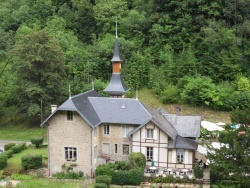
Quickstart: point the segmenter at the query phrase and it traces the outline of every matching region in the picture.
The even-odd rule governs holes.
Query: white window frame
[[[77,148],[75,147],[64,147],[65,159],[67,161],[76,161],[77,159]]]
[[[122,155],[129,155],[130,151],[130,147],[129,144],[123,144],[122,147]]]
[[[129,132],[129,125],[123,125],[122,128],[122,135],[123,137],[127,137],[127,135]]]
[[[146,160],[148,161],[152,161],[153,160],[154,152],[154,148],[152,147],[146,147]]]
[[[73,111],[67,111],[67,121],[73,121],[73,115],[74,117],[73,113],[74,115]]]
[[[184,163],[185,154],[185,150],[183,149],[176,149],[176,162],[179,163]]]
[[[146,138],[149,139],[153,139],[154,137],[154,129],[146,129]]]
[[[103,131],[104,135],[109,135],[110,133],[110,128],[109,124],[104,124],[104,128]]]

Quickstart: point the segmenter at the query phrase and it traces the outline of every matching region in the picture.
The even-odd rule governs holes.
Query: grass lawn
[[[83,180],[64,180],[46,179],[33,179],[31,180],[21,180],[21,182],[15,187],[18,188],[39,188],[43,187],[50,188],[82,188],[83,186]]]
[[[48,157],[48,152],[47,147],[43,146],[39,147],[41,148],[36,148],[34,147],[26,149],[19,153],[14,154],[11,158],[9,158],[7,162],[8,164],[8,165],[5,170],[6,172],[6,170],[10,173],[17,173],[21,171],[22,170],[21,161],[21,157],[27,155],[42,155],[43,157],[43,163],[45,167],[47,165],[47,161],[48,160],[44,159]]]

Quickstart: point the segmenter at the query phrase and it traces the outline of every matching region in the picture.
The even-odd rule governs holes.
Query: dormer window
[[[154,134],[153,136],[153,134],[154,130],[152,129],[147,129],[146,133],[146,137],[149,139],[153,139]]]
[[[110,133],[109,128],[109,124],[105,124],[104,127],[104,135],[109,135]]]
[[[67,111],[67,120],[69,121],[73,121],[73,111]]]

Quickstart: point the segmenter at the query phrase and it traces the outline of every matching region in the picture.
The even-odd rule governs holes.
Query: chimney
[[[51,105],[51,113],[52,113],[57,109],[57,105]]]

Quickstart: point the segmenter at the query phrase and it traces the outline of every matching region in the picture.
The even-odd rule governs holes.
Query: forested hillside
[[[68,97],[68,88],[70,84],[72,96],[91,88],[91,82],[94,81],[96,89],[101,91],[108,83],[112,69],[110,61],[113,54],[116,30],[116,17],[118,24],[118,33],[121,56],[123,60],[122,65],[123,77],[131,89],[129,95],[132,96],[134,91],[146,87],[153,90],[163,103],[184,103],[196,106],[201,106],[215,110],[236,110],[235,117],[248,107],[250,102],[250,0],[173,0],[169,1],[163,0],[0,0],[0,108],[0,115],[4,115],[6,108],[14,106],[14,113],[24,112],[29,116],[34,116],[40,113],[41,103],[43,107],[43,114],[47,114],[50,104],[59,104]]]

